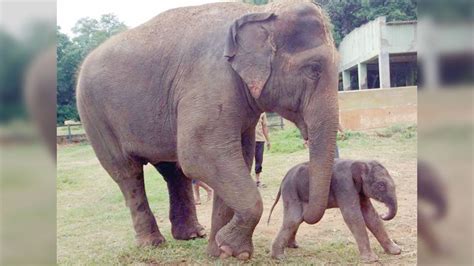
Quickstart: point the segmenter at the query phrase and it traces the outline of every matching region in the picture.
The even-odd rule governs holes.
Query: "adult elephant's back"
[[[190,76],[195,75],[212,81],[213,69],[228,67],[223,59],[225,37],[232,22],[241,15],[249,12],[249,7],[238,3],[222,3],[169,10],[155,17],[149,21],[135,28],[114,36],[90,53],[82,65],[77,87],[77,101],[81,120],[96,152],[101,153],[105,150],[116,149],[106,153],[121,154],[125,157],[133,156],[152,163],[160,161],[176,161],[176,116],[177,105],[183,96],[194,93],[188,88],[195,86]],[[215,66],[216,62],[223,66]]]

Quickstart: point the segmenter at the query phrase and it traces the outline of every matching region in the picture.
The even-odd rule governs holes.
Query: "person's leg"
[[[194,200],[196,205],[200,205],[201,204],[200,199],[199,182],[198,180],[194,180],[193,178],[192,185],[193,183]]]
[[[257,143],[256,141],[255,156],[255,166],[256,182],[258,187],[260,186],[261,182],[260,178],[260,174],[262,171],[263,154],[264,150],[264,146],[265,142],[262,142],[258,141]]]
[[[207,202],[208,200],[209,202],[212,197],[212,192],[213,192],[212,188],[211,188],[205,183],[201,181],[199,181],[199,186],[205,189],[207,193]]]

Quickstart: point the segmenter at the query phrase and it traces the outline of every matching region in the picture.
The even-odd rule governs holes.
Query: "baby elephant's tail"
[[[267,222],[267,226],[269,224],[272,213],[274,208],[278,202],[280,198],[281,194],[281,185],[280,187],[274,203],[272,207],[271,208]]]

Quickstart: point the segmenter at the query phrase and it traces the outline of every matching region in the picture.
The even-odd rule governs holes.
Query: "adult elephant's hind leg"
[[[196,209],[193,198],[192,183],[191,179],[187,178],[175,162],[162,162],[155,165],[155,167],[164,178],[167,183],[169,193],[170,203],[169,219],[170,219],[172,226],[172,234],[175,239],[180,240],[187,240],[205,236],[205,232],[204,227],[200,225],[197,218]]]
[[[112,173],[113,178],[118,184],[124,196],[126,203],[130,210],[138,244],[140,246],[157,246],[166,241],[165,240],[158,228],[155,218],[149,206],[145,190],[143,171],[142,165],[128,169],[122,165],[122,168],[117,172]]]

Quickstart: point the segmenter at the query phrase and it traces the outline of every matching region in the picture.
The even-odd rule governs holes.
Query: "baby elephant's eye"
[[[386,189],[386,187],[384,183],[382,182],[377,182],[375,185],[375,189],[379,191],[384,192]]]
[[[310,64],[305,67],[305,72],[306,74],[310,79],[317,80],[320,78],[322,70],[322,66],[319,62],[315,62]]]

